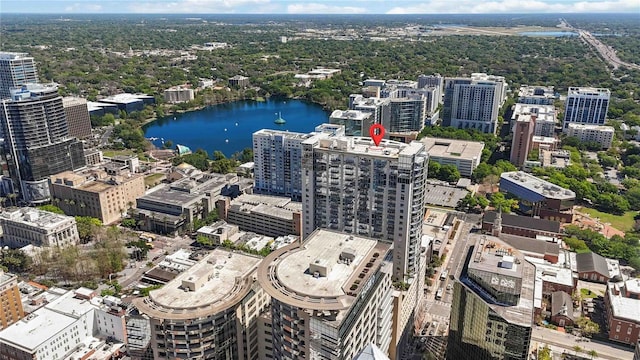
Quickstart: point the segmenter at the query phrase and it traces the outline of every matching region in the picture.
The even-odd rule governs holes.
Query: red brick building
[[[520,236],[534,239],[538,236],[543,236],[559,238],[561,237],[561,230],[560,223],[556,221],[502,213],[501,215],[502,223],[501,222],[502,228],[501,233]],[[492,233],[494,224],[498,214],[493,211],[485,212],[483,219],[482,228],[485,232]]]
[[[607,315],[607,320],[609,339],[618,342],[631,345],[637,344],[640,339],[640,279],[635,278],[624,281],[610,282],[607,285],[607,291],[605,295],[605,304]]]

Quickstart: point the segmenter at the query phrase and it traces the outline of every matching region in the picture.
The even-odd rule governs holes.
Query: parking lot
[[[426,194],[425,196],[427,204],[432,205],[446,207],[455,208],[459,201],[463,198],[468,194],[467,190],[450,186],[434,184],[429,183],[426,187]]]

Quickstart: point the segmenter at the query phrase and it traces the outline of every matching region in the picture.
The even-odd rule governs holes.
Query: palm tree
[[[574,345],[572,349],[574,350],[574,355],[577,356],[577,353],[582,352],[583,349],[578,345]]]
[[[588,354],[591,358],[592,360],[595,356],[596,359],[598,356],[598,355],[597,351],[592,349],[587,352],[587,356]]]
[[[6,196],[11,200],[11,201],[12,206],[17,206],[16,203],[17,194],[13,193],[11,193]]]

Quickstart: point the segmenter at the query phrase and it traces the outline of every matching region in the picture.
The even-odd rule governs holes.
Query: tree
[[[572,349],[574,350],[574,355],[578,356],[577,355],[577,353],[581,352],[583,351],[582,347],[581,347],[578,345],[574,345]]]
[[[490,197],[490,205],[496,209],[496,210],[505,212],[509,213],[513,210],[517,209],[518,205],[518,200],[514,199],[507,199],[502,192],[495,192]]]
[[[543,348],[538,350],[538,359],[541,360],[552,360],[551,353],[551,349],[547,346],[549,345],[545,345]]]
[[[438,175],[438,179],[452,183],[457,182],[460,178],[460,174],[456,166],[452,165],[445,165],[440,168]]]
[[[583,316],[581,316],[581,317],[577,319],[576,324],[581,330],[583,336],[590,337],[594,334],[596,334],[600,332],[600,330],[599,325],[588,318]]]
[[[76,216],[75,218],[78,232],[81,242],[85,243],[95,239],[96,233],[102,225],[102,223],[99,219],[91,217],[85,216]]]
[[[63,210],[56,206],[54,205],[49,204],[45,205],[39,206],[37,208],[41,210],[50,212],[63,215],[65,214]]]
[[[589,355],[591,359],[599,357],[598,356],[598,354],[596,350],[592,349],[587,352],[587,355]]]
[[[210,247],[214,245],[213,241],[209,238],[203,235],[198,235],[196,239],[196,242],[203,246],[208,247]]]

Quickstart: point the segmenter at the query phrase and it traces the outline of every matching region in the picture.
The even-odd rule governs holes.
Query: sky
[[[0,0],[0,13],[60,13],[64,14],[81,13],[159,13],[168,14],[173,13],[196,14],[242,13],[289,14],[445,14],[506,13],[571,13],[624,12],[637,14],[640,22],[640,0],[401,0],[275,0],[140,0],[136,1],[110,0]]]

